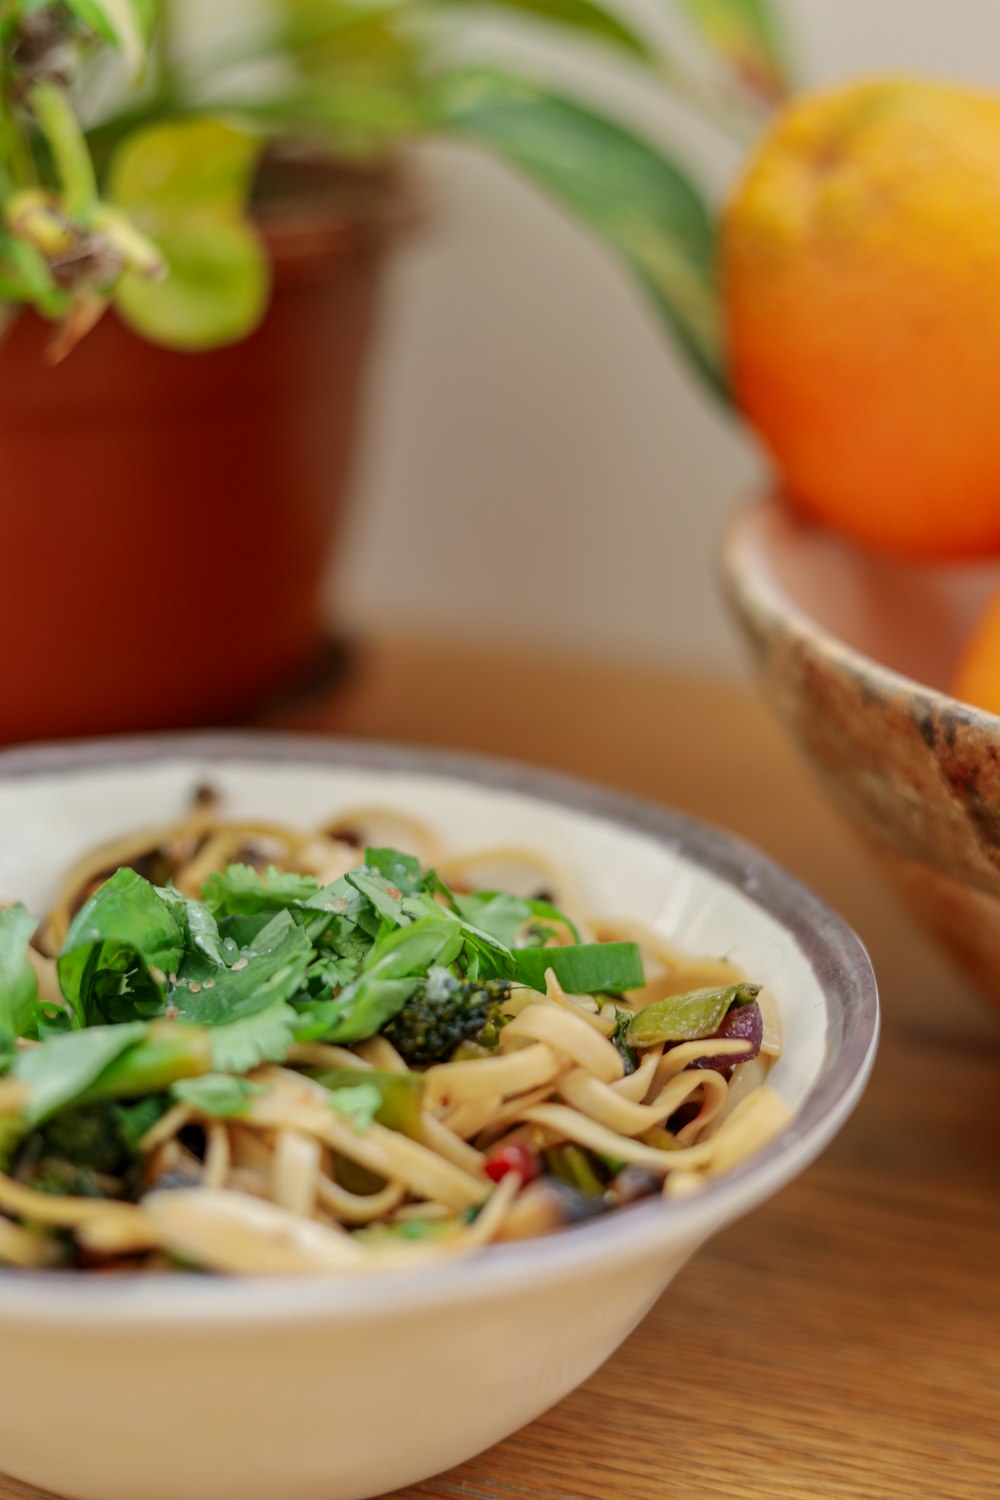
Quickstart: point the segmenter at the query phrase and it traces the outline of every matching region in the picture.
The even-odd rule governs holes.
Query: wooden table
[[[410,640],[372,646],[336,695],[282,716],[283,725],[482,750],[566,769],[684,809],[750,837],[822,894],[856,926],[871,950],[884,998],[884,1037],[875,1077],[857,1114],[819,1163],[772,1201],[714,1239],[682,1272],[638,1330],[586,1385],[537,1422],[465,1466],[401,1493],[400,1500],[611,1500],[985,1500],[1000,1493],[1000,1025],[900,911],[751,692],[739,686],[596,662],[585,664]],[[0,1500],[21,1500],[32,1491],[0,1480]]]

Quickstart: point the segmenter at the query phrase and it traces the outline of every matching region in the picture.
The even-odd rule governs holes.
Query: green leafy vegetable
[[[38,924],[21,903],[11,907],[0,909],[0,1060],[11,1055],[17,1038],[31,1033],[38,1005],[37,983],[34,970],[27,956],[28,946]]]
[[[628,1026],[626,1037],[629,1044],[636,1047],[647,1047],[662,1042],[678,1042],[703,1039],[714,1036],[732,1005],[748,1004],[756,999],[761,986],[743,982],[724,988],[705,988],[661,999],[636,1013]]]
[[[577,994],[616,993],[642,987],[645,980],[640,950],[636,944],[627,942],[585,944],[539,949],[520,949],[515,954],[517,977],[520,982],[544,993],[546,970],[551,967],[564,991]]]
[[[384,1070],[343,1068],[310,1071],[310,1076],[326,1088],[337,1094],[354,1090],[360,1082],[378,1092],[378,1104],[372,1116],[378,1123],[416,1139],[420,1139],[423,1080],[416,1074]],[[340,1107],[334,1098],[334,1107]]]
[[[332,1108],[349,1120],[356,1133],[362,1133],[370,1127],[382,1106],[382,1095],[376,1084],[367,1081],[353,1082],[349,1085],[332,1091],[330,1095],[330,1103]]]
[[[634,1050],[628,1041],[628,1031],[633,1019],[633,1013],[624,1009],[617,1009],[615,1029],[610,1039],[622,1057],[626,1076],[635,1071],[638,1065],[638,1060]]]
[[[278,912],[259,930],[252,946],[236,950],[228,963],[217,964],[203,951],[190,954],[181,963],[176,985],[171,990],[171,1000],[181,1017],[208,1026],[225,1025],[266,1009],[276,1002],[290,1000],[303,985],[307,970],[313,958],[313,949],[307,935],[287,910]]]
[[[134,1163],[134,1150],[126,1134],[120,1112],[113,1104],[97,1104],[68,1109],[27,1133],[18,1150],[14,1170],[16,1177],[36,1190],[87,1197],[121,1197],[125,1191],[124,1178]]]
[[[382,919],[395,925],[406,925],[411,919],[404,909],[404,894],[392,881],[377,871],[370,871],[364,867],[347,872],[346,881],[368,900]]]
[[[83,1100],[139,1098],[149,1093],[158,1093],[167,1089],[176,1081],[205,1074],[211,1066],[211,1032],[179,1022],[152,1022],[135,1046],[115,1058],[80,1095]]]
[[[298,1019],[297,1010],[280,999],[266,1008],[229,1024],[216,1026],[209,1031],[212,1067],[219,1072],[245,1073],[265,1062],[283,1062],[296,1039]]]
[[[606,1186],[595,1170],[591,1154],[574,1143],[566,1143],[549,1149],[545,1154],[546,1166],[551,1174],[575,1189],[594,1196],[603,1195]]]
[[[447,965],[455,959],[462,947],[463,929],[455,920],[439,920],[427,917],[395,931],[375,945],[360,976],[328,1005],[327,1040],[342,1044],[353,1043],[374,1035],[398,1012],[419,986],[431,964]]]
[[[245,1114],[251,1099],[265,1091],[263,1087],[246,1079],[219,1073],[210,1073],[199,1077],[178,1082],[172,1086],[171,1093],[175,1099],[192,1107],[200,1113],[219,1118],[232,1118]]]
[[[25,1125],[36,1126],[72,1102],[79,1100],[113,1062],[138,1044],[147,1033],[146,1024],[139,1022],[109,1026],[96,1026],[50,1038],[37,1046],[18,1053],[12,1069],[12,1076],[28,1087],[28,1098],[21,1114]]]
[[[302,907],[319,894],[319,882],[313,877],[291,872],[282,872],[272,867],[263,876],[251,865],[233,863],[225,871],[210,874],[202,885],[202,900],[216,916],[250,915]]]
[[[425,880],[419,860],[413,856],[392,848],[376,848],[370,847],[365,850],[365,865],[370,870],[376,871],[386,879],[391,882],[405,895],[412,894],[425,889]]]
[[[463,918],[510,949],[539,946],[539,926],[550,925],[553,929],[564,928],[579,942],[579,932],[570,919],[551,903],[537,899],[521,897],[501,892],[478,892],[469,894],[459,894],[454,897],[456,907]]]
[[[163,1012],[167,976],[179,968],[183,952],[184,933],[171,907],[149,883],[127,867],[118,870],[82,907],[71,924],[58,963],[60,987],[72,1010],[73,1024],[79,1026],[152,1017]]]
[[[133,1153],[137,1151],[141,1140],[163,1115],[170,1106],[170,1097],[166,1094],[151,1094],[133,1103],[119,1104],[113,1106],[119,1121],[122,1136],[129,1150]]]

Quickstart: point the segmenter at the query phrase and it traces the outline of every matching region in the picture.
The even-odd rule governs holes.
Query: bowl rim
[[[821,898],[755,847],[734,835],[688,815],[558,772],[470,752],[423,748],[370,740],[251,730],[197,733],[170,733],[21,747],[0,751],[0,782],[190,758],[284,766],[308,765],[437,776],[496,791],[520,794],[651,837],[738,891],[785,926],[814,970],[828,1009],[827,1064],[783,1135],[687,1200],[648,1199],[577,1226],[533,1240],[487,1246],[471,1255],[359,1277],[346,1275],[226,1278],[188,1276],[89,1278],[76,1272],[0,1271],[0,1319],[7,1323],[169,1325],[237,1324],[249,1327],[271,1320],[388,1317],[404,1307],[451,1305],[514,1287],[529,1275],[534,1286],[584,1273],[594,1262],[606,1269],[660,1248],[695,1247],[724,1223],[751,1209],[798,1174],[829,1142],[855,1107],[871,1073],[879,1031],[878,989],[869,956],[857,935]]]
[[[766,527],[774,516],[785,515],[804,530],[835,536],[792,510],[773,493],[750,498],[734,510],[723,528],[720,552],[722,582],[731,605],[745,618],[780,629],[814,653],[821,653],[860,680],[870,694],[876,690],[886,697],[903,695],[920,700],[926,709],[947,715],[950,722],[973,726],[984,720],[991,724],[1000,717],[886,664],[857,647],[851,645],[810,614],[778,581],[773,573]],[[759,557],[753,558],[750,548],[757,547]]]

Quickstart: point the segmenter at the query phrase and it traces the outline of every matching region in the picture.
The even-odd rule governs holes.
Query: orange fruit
[[[723,213],[722,280],[734,390],[738,404],[772,453],[789,500],[806,514],[864,544],[902,557],[967,557],[1000,549],[1000,97],[918,80],[870,81],[807,97],[785,109],[763,139]]]
[[[953,677],[952,688],[953,695],[969,704],[1000,715],[1000,590],[993,596],[964,645]]]

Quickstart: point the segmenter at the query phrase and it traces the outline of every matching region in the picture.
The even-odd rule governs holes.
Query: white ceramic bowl
[[[859,940],[815,897],[747,845],[675,814],[554,776],[473,758],[373,746],[258,736],[124,742],[9,752],[0,758],[0,897],[44,906],[58,871],[93,840],[180,813],[195,784],[208,780],[222,790],[231,811],[314,823],[354,804],[376,801],[419,811],[458,850],[517,840],[551,851],[574,872],[581,910],[635,914],[695,952],[726,953],[773,989],[782,1011],[786,1046],[771,1079],[796,1113],[784,1136],[698,1197],[673,1203],[650,1200],[546,1239],[488,1249],[467,1260],[367,1279],[94,1278],[20,1273],[0,1274],[0,1470],[80,1500],[358,1500],[412,1483],[476,1454],[541,1413],[588,1376],[616,1348],[699,1244],[799,1173],[841,1127],[862,1093],[876,1047],[877,1005],[873,973]]]

